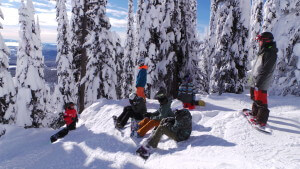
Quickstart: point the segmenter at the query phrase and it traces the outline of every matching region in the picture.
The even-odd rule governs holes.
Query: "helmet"
[[[260,35],[257,35],[256,40],[259,41],[268,42],[272,42],[274,39],[274,37],[272,33],[270,32],[264,32]]]
[[[184,77],[184,81],[186,81],[190,82],[192,80],[190,75],[188,74],[187,73]]]
[[[166,103],[168,100],[166,93],[166,90],[162,87],[161,86],[158,92],[157,90],[157,93],[155,95],[155,99],[156,99],[162,104]]]
[[[138,65],[144,65],[145,63],[145,59],[144,58],[140,58],[138,61]]]
[[[65,107],[65,110],[66,108],[71,109],[72,106],[76,106],[75,105],[73,102],[70,102],[66,103],[64,107]]]
[[[129,100],[134,100],[137,95],[135,94],[137,93],[131,93],[129,96]]]

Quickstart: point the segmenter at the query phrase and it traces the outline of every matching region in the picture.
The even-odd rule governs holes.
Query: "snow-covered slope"
[[[62,168],[66,169],[71,168],[96,168],[100,169],[113,168],[125,168],[129,169],[140,168],[168,169],[213,168],[224,168],[253,169],[257,168],[270,169],[279,169],[283,168],[298,169],[300,165],[300,130],[299,97],[270,97],[270,107],[271,111],[269,123],[274,132],[271,136],[254,130],[238,112],[243,108],[250,107],[251,103],[248,95],[225,94],[221,96],[205,96],[201,98],[207,102],[206,107],[198,107],[196,111],[191,111],[193,116],[193,131],[190,139],[184,142],[177,143],[163,137],[163,140],[159,143],[158,148],[146,162],[134,154],[135,150],[146,138],[132,140],[129,136],[129,126],[120,132],[114,128],[111,116],[120,114],[123,108],[127,104],[128,100],[116,101],[100,100],[88,108],[81,114],[77,130],[71,132],[63,139],[51,145],[48,138],[57,131],[50,129],[22,129],[5,125],[6,134],[0,138],[0,168],[28,168],[33,169]],[[148,111],[154,111],[158,106],[158,102],[151,100],[147,100]],[[180,102],[175,101],[171,107],[176,108],[181,107]]]

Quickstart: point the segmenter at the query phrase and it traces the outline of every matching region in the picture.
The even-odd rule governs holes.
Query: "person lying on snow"
[[[122,129],[126,125],[129,118],[133,118],[136,120],[142,120],[147,111],[146,104],[143,97],[140,97],[135,94],[137,93],[132,93],[129,95],[129,99],[130,105],[125,107],[124,108],[122,113],[118,118],[117,116],[113,116],[113,118],[115,122],[115,127],[118,129]]]
[[[144,145],[140,146],[138,150],[135,152],[144,158],[148,158],[151,152],[155,148],[157,148],[158,144],[164,134],[170,138],[178,142],[186,140],[190,137],[192,130],[192,117],[190,112],[186,109],[182,109],[180,110],[176,110],[175,113],[175,117],[170,117],[162,119],[160,124],[157,129],[153,131],[153,133]]]
[[[182,101],[183,103],[183,107],[186,108],[191,109],[189,110],[195,109],[195,97],[196,91],[195,93],[195,88],[192,82],[192,77],[191,79],[190,75],[186,75],[184,78],[182,83],[179,88],[178,95],[178,100]]]
[[[160,120],[164,118],[170,117],[174,117],[174,114],[171,109],[171,103],[172,103],[171,99],[168,99],[165,89],[161,88],[156,94],[155,97],[159,102],[160,103],[160,107],[156,112],[152,113],[147,113],[145,114],[146,118],[145,118],[140,122],[138,124],[139,129],[135,132],[131,135],[133,136],[140,137],[146,136],[145,135],[147,132],[160,124]]]
[[[72,102],[70,102],[65,105],[65,107],[64,120],[66,124],[66,127],[58,132],[59,133],[54,134],[50,139],[52,143],[56,141],[58,140],[56,139],[62,138],[67,135],[70,130],[75,130],[76,128],[76,122],[78,122],[78,119],[77,112],[74,107],[76,105]]]

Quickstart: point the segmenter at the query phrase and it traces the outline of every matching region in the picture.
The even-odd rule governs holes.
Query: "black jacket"
[[[130,102],[132,109],[135,113],[139,113],[143,115],[144,116],[147,111],[145,100],[141,97],[136,97],[134,100],[130,101]]]
[[[259,52],[252,71],[252,80],[254,84],[254,86],[258,88],[260,90],[268,90],[268,89],[272,82],[273,74],[276,67],[277,55],[278,50],[275,42],[273,42],[268,44],[267,44],[262,47],[261,48]]]

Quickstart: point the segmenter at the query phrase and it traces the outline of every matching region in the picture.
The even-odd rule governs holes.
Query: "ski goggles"
[[[271,39],[263,37],[264,36],[258,35],[257,35],[255,40],[258,41],[267,42],[271,42]]]

